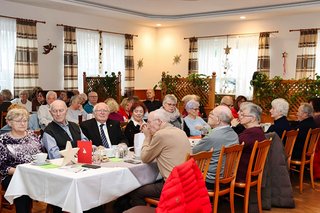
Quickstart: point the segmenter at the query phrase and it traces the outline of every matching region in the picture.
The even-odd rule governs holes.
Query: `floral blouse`
[[[32,155],[36,154],[41,152],[41,144],[38,136],[33,133],[33,131],[27,130],[27,134],[25,137],[17,139],[16,138],[12,138],[10,132],[0,135],[0,172],[3,178],[8,175],[8,169],[11,167],[15,167],[20,164],[32,162]]]

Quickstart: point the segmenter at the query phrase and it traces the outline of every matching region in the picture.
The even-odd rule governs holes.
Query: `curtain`
[[[10,91],[14,91],[13,85],[14,79],[15,58],[16,48],[16,20],[12,19],[2,18],[0,18],[0,90],[5,89],[9,89]]]
[[[300,36],[298,48],[298,53],[296,63],[296,74],[295,78],[297,79],[306,78],[314,79],[315,73],[316,52],[317,40],[317,30],[315,29],[309,29],[305,30],[300,30]]]
[[[270,37],[270,33],[266,32],[262,33],[260,33],[259,39],[258,56],[257,71],[262,73],[268,76],[269,78],[270,74],[270,56],[269,49]]]
[[[244,36],[230,37],[228,39],[228,46],[231,47],[230,54],[228,54],[228,59],[227,61],[224,48],[227,46],[227,37],[219,37],[198,39],[198,57],[199,73],[211,76],[212,72],[216,72],[217,77],[216,84],[216,93],[226,93],[238,95],[243,95],[250,99],[252,96],[252,90],[250,86],[250,81],[254,72],[257,70],[258,45],[259,35],[242,35]],[[228,70],[225,72],[224,66],[228,63]],[[225,83],[228,83],[228,90],[225,89]]]
[[[64,26],[64,89],[67,90],[74,90],[78,89],[78,56],[77,52],[76,35],[76,28],[74,27],[70,27]]]
[[[320,45],[317,44],[320,44],[320,30],[318,30],[317,40],[316,55],[316,74],[320,76]]]
[[[189,39],[189,57],[188,70],[188,74],[197,73],[198,73],[198,39],[194,37]]]
[[[121,72],[121,82],[126,82],[125,81],[125,59],[124,61],[125,55],[125,36],[123,35],[112,34],[106,33],[102,33],[103,47],[103,51],[102,56],[103,54],[103,70],[109,74],[109,75],[113,72],[117,75],[118,72]],[[121,86],[122,95],[124,95],[124,90],[125,88],[124,83],[122,83]]]
[[[127,96],[132,96],[134,91],[134,65],[133,46],[133,35],[126,34],[125,37],[125,83],[125,89],[124,94]]]
[[[83,72],[86,72],[87,77],[88,76],[96,76],[100,75],[104,76],[104,73],[100,72],[99,71],[99,66],[100,52],[99,45],[101,41],[100,42],[100,37],[99,32],[95,31],[76,29],[76,39],[78,55],[78,87],[80,92],[84,91],[83,90]],[[101,53],[102,55],[102,50]]]
[[[33,87],[38,86],[38,78],[39,74],[38,67],[38,48],[36,26],[36,21],[17,19],[16,28],[17,32],[16,45],[15,68],[14,69],[14,95],[17,96],[21,90],[32,90]]]

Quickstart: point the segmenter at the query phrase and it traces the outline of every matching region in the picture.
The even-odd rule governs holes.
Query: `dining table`
[[[146,164],[140,162],[136,160],[132,163],[128,163],[119,158],[112,158],[109,162],[101,163],[98,168],[89,168],[85,167],[81,164],[77,164],[66,166],[58,166],[62,164],[62,159],[55,159],[50,161],[43,165],[37,165],[33,163],[23,164],[17,166],[11,181],[7,189],[4,197],[12,204],[14,199],[23,195],[27,195],[33,199],[57,206],[61,207],[63,211],[74,213],[82,212],[107,203],[142,186],[156,181],[161,178],[156,163]]]

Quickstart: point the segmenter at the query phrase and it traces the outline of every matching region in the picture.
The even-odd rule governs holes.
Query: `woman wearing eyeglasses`
[[[246,128],[243,132],[238,135],[240,144],[244,141],[244,146],[239,164],[236,180],[238,182],[245,182],[248,164],[255,141],[262,141],[266,139],[263,130],[260,125],[262,110],[259,106],[253,103],[245,102],[241,104],[239,112],[239,122]]]
[[[185,106],[185,108],[188,114],[184,119],[185,125],[184,124],[184,129],[186,129],[188,128],[190,133],[188,136],[201,136],[203,132],[208,132],[210,128],[210,127],[199,115],[198,117],[199,111],[199,106],[200,106],[199,102],[198,102],[194,100],[189,100]],[[186,131],[187,133],[188,131],[188,130]]]
[[[31,131],[27,130],[28,124],[29,114],[26,109],[16,108],[11,110],[7,112],[6,120],[8,124],[11,128],[11,131],[0,135],[0,172],[2,177],[2,181],[1,183],[3,188],[7,189],[8,186],[15,171],[15,167],[20,164],[27,163],[31,162],[33,160],[32,155],[34,155],[41,152],[41,145],[38,136]],[[14,199],[14,203],[16,207],[16,212],[22,213],[23,212],[29,212],[32,199],[25,195]]]

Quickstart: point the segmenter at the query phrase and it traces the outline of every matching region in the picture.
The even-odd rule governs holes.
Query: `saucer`
[[[32,160],[31,165],[41,166],[50,164],[49,160],[44,161],[46,162],[39,163],[35,161],[33,161]]]

